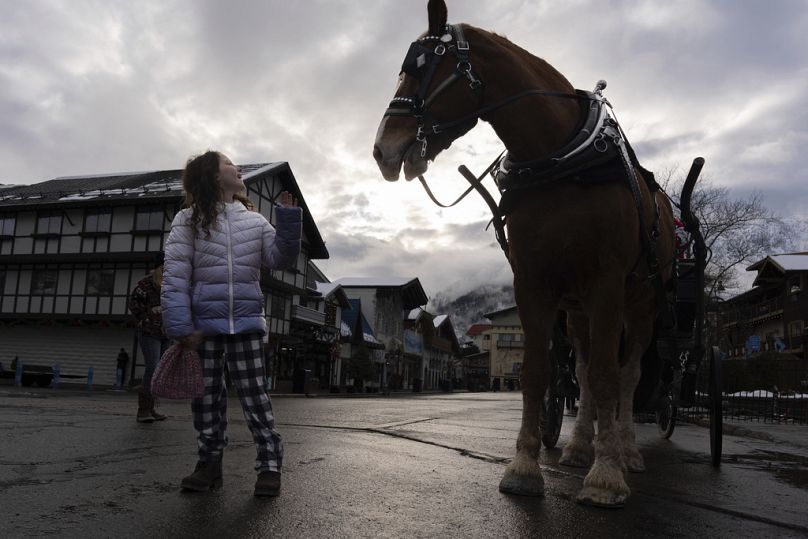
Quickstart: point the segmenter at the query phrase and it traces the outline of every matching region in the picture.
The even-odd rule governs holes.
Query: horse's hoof
[[[542,475],[534,476],[519,475],[507,469],[499,485],[500,492],[524,496],[529,496],[540,497],[544,496],[544,483]]]
[[[564,447],[564,449],[558,463],[562,465],[581,468],[589,468],[593,462],[594,452],[591,447],[577,447],[568,445]]]
[[[580,504],[585,505],[603,508],[609,508],[613,509],[623,507],[628,496],[628,493],[611,491],[601,488],[588,486],[582,489],[577,496],[576,499]]]

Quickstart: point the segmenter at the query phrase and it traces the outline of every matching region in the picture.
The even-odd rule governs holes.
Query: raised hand
[[[283,191],[279,197],[279,203],[282,207],[289,208],[297,208],[299,205],[297,199],[292,196],[289,192]]]

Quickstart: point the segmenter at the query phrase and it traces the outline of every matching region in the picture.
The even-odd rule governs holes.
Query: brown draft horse
[[[515,297],[525,334],[525,356],[522,370],[523,414],[514,457],[498,487],[504,492],[540,496],[545,492],[538,460],[540,448],[540,409],[553,370],[548,348],[558,309],[567,311],[568,327],[579,362],[576,371],[582,387],[582,400],[573,433],[562,452],[561,464],[590,467],[577,501],[602,507],[622,506],[630,493],[623,472],[644,470],[644,463],[634,441],[632,397],[640,376],[640,358],[651,342],[658,301],[650,276],[654,249],[663,283],[669,282],[674,249],[671,204],[663,194],[652,191],[646,181],[636,182],[633,193],[626,177],[640,175],[640,166],[632,164],[609,180],[593,184],[564,181],[548,182],[517,190],[518,203],[507,215],[509,258],[514,276]],[[412,45],[403,65],[396,94],[378,129],[373,155],[386,181],[397,181],[402,167],[407,181],[426,172],[429,162],[476,123],[478,116],[490,123],[506,147],[511,161],[528,161],[551,155],[574,136],[583,112],[579,100],[566,98],[575,92],[568,80],[548,63],[528,53],[502,36],[464,24],[447,27],[447,9],[443,0],[429,0],[429,30]],[[594,436],[593,420],[597,419],[597,440]]]

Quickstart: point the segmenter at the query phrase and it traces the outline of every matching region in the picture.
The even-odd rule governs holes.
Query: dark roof
[[[0,190],[0,207],[13,206],[41,206],[47,204],[86,203],[91,204],[101,202],[139,200],[157,198],[178,198],[183,194],[181,185],[182,169],[171,170],[62,177],[30,185],[16,185]],[[240,165],[246,184],[259,177],[261,172],[282,168],[285,162]]]
[[[492,324],[486,324],[478,323],[471,326],[466,333],[466,335],[471,336],[475,336],[479,334],[488,329],[492,328]]]
[[[494,316],[501,315],[510,314],[517,310],[517,306],[513,306],[507,308],[482,314],[484,317],[490,319]]]
[[[402,277],[358,277],[349,277],[337,279],[333,282],[340,284],[346,290],[358,288],[389,289],[397,289],[401,291],[404,309],[412,309],[427,304],[429,300],[418,278]]]

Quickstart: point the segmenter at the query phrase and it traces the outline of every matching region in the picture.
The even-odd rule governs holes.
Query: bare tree
[[[734,197],[728,188],[716,185],[707,177],[702,177],[697,184],[690,204],[701,225],[701,230],[711,255],[705,274],[706,297],[714,297],[726,288],[739,288],[740,270],[768,255],[793,251],[798,248],[806,226],[804,222],[791,218],[782,218],[764,205],[763,196],[760,192],[754,192],[744,197]],[[662,186],[678,205],[684,176],[674,169],[660,174]]]

